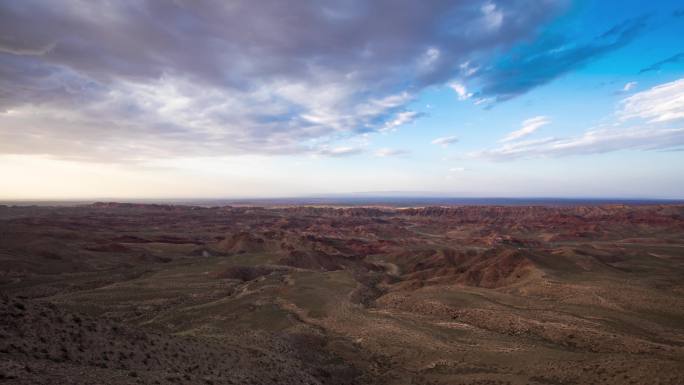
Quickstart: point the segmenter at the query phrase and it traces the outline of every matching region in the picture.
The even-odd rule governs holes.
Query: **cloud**
[[[503,12],[493,3],[490,2],[485,4],[481,7],[482,12],[484,16],[485,23],[490,30],[496,30],[501,27],[503,22],[504,16]]]
[[[517,46],[509,53],[487,68],[479,71],[476,77],[472,81],[480,87],[473,95],[478,100],[504,101],[518,96],[547,83],[604,55],[625,46],[640,34],[646,24],[646,17],[642,17],[626,21],[613,27],[604,33],[585,43],[578,43],[564,36],[555,36],[547,35],[530,44]]]
[[[453,167],[449,169],[449,172],[454,173],[463,172],[467,170],[463,167]]]
[[[440,146],[446,147],[450,144],[451,144],[455,143],[459,141],[459,138],[456,136],[449,136],[445,137],[442,137],[434,139],[431,143],[437,145],[442,145]]]
[[[627,82],[623,87],[621,91],[624,92],[628,92],[635,88],[636,87],[638,83],[635,81],[629,81],[631,82]]]
[[[33,47],[21,46],[23,45],[8,44],[3,37],[0,37],[0,53],[3,53],[21,56],[37,56],[44,55],[50,52],[55,47],[56,43],[52,42],[42,46]]]
[[[499,161],[523,158],[546,157],[555,157],[602,153],[624,150],[679,150],[684,146],[684,79],[679,79],[635,94],[623,100],[620,108],[615,115],[615,121],[610,125],[589,130],[577,136],[564,138],[549,137],[541,139],[506,143],[497,148],[472,152],[469,157]]]
[[[567,138],[547,138],[539,140],[516,142],[494,149],[469,153],[470,157],[500,161],[523,158],[544,157],[556,157],[602,153],[624,150],[656,150],[673,148],[684,146],[684,128],[661,129],[651,128],[631,128],[627,129],[612,129],[590,130],[579,136]]]
[[[333,157],[343,157],[355,155],[365,152],[362,148],[354,147],[335,147],[333,148],[322,148],[316,151],[314,154],[317,155]]]
[[[502,52],[529,37],[563,8],[555,1],[544,1],[531,9],[525,1],[426,2],[348,1],[301,1],[287,4],[279,0],[249,1],[127,1],[49,2],[29,0],[0,1],[0,115],[1,137],[0,153],[32,153],[68,158],[114,161],[159,157],[252,154],[307,153],[309,139],[332,140],[385,129],[419,116],[408,113],[407,106],[424,87],[445,83],[462,70],[460,65],[485,52]]]
[[[520,139],[529,135],[533,133],[540,128],[551,123],[551,121],[548,117],[544,116],[538,116],[526,120],[522,122],[520,129],[509,133],[506,137],[501,140],[501,142],[508,142]]]
[[[379,149],[374,153],[376,157],[386,157],[397,156],[401,156],[409,154],[409,151],[401,149],[383,148]]]
[[[458,82],[451,82],[450,84],[449,82],[449,87],[454,90],[457,94],[458,95],[458,99],[462,101],[465,100],[469,99],[472,95],[472,93],[469,93],[466,87],[462,84]]]
[[[640,74],[647,72],[660,70],[664,65],[668,64],[672,64],[680,62],[684,60],[684,52],[680,52],[665,59],[655,63],[651,65],[640,70]]]
[[[459,65],[460,71],[464,77],[469,77],[473,75],[476,74],[480,67],[474,66],[473,67],[470,61],[465,61],[467,62],[464,62]]]
[[[621,108],[618,112],[618,116],[622,121],[639,118],[651,123],[672,121],[684,119],[684,78],[674,81],[656,86],[648,90],[637,93],[625,99],[621,103]]]
[[[394,115],[394,119],[387,121],[381,131],[392,131],[400,126],[412,123],[417,119],[425,115],[424,113],[413,111],[400,111]]]

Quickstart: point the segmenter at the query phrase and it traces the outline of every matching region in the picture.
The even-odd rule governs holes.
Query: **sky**
[[[522,1],[304,0],[293,2],[277,0],[192,1],[2,0],[0,10],[0,199],[197,198],[286,197],[362,193],[485,197],[684,198],[684,4],[680,1]]]

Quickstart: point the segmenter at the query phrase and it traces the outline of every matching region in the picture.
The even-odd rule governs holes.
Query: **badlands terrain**
[[[684,384],[684,206],[476,206],[416,208],[248,207],[212,207],[109,203],[99,203],[74,207],[0,206],[0,384],[642,384]]]

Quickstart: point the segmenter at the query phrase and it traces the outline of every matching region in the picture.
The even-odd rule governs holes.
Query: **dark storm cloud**
[[[611,28],[588,43],[579,44],[563,36],[555,36],[542,38],[531,44],[517,47],[495,64],[481,71],[475,79],[482,83],[480,90],[475,96],[482,99],[490,98],[497,101],[506,100],[525,93],[534,88],[543,85],[608,53],[624,46],[635,38],[642,31],[646,24],[646,17],[626,21]]]
[[[66,157],[105,159],[125,159],[152,156],[206,155],[248,153],[287,153],[307,150],[304,141],[378,130],[410,113],[405,106],[421,88],[449,80],[472,55],[486,56],[491,50],[510,47],[530,35],[563,6],[557,2],[497,1],[315,1],[284,2],[279,0],[249,1],[60,1],[4,0],[0,5],[0,129],[1,153],[40,153]],[[495,75],[509,83],[501,86],[489,85],[483,92],[506,96],[535,86],[527,79],[522,87],[509,75]],[[608,50],[610,45],[591,48],[595,51]],[[535,64],[520,70],[536,70]]]
[[[669,64],[673,64],[678,63],[684,60],[684,51],[679,53],[671,56],[665,59],[655,63],[645,68],[641,69],[639,73],[643,73],[647,72],[660,70],[663,65]]]

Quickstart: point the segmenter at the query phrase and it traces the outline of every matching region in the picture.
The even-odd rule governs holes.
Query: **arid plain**
[[[0,206],[0,382],[11,384],[606,384],[684,384],[684,205],[535,206],[473,206],[411,208],[249,207],[213,207],[110,203],[99,203],[74,207]]]

